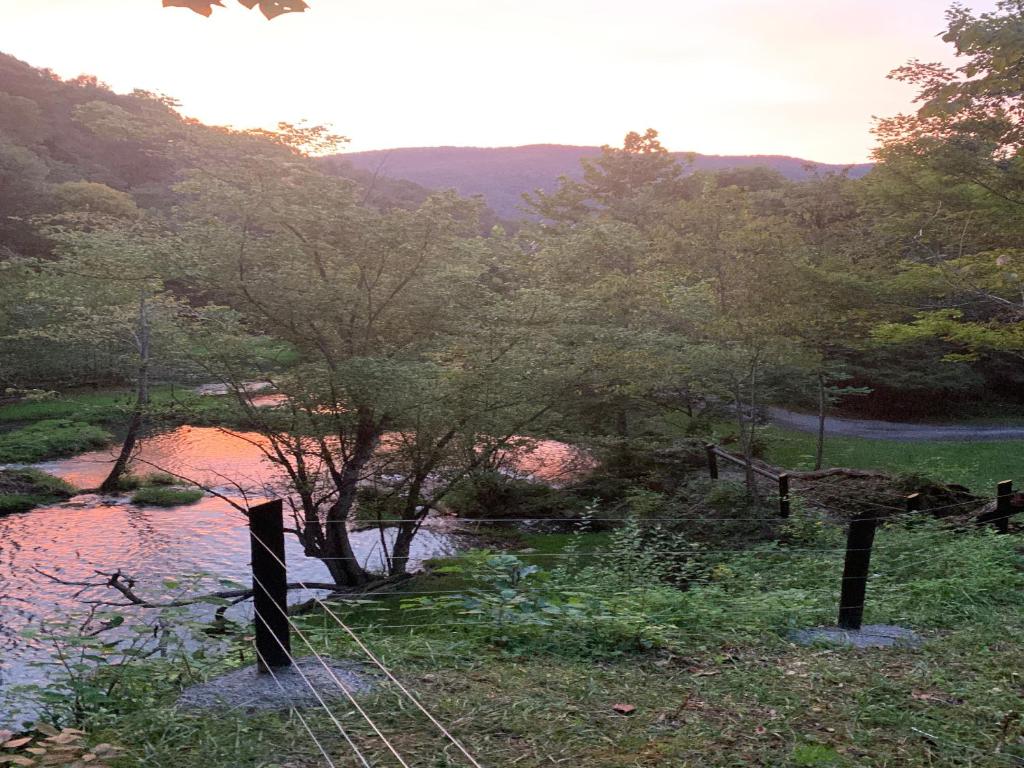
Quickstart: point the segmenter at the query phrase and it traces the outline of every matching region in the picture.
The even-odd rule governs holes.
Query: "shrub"
[[[172,486],[179,482],[177,478],[170,474],[157,472],[149,474],[143,477],[142,482],[142,486]]]
[[[495,471],[480,472],[457,485],[445,498],[446,505],[458,515],[475,519],[490,518],[517,518],[522,519],[575,517],[583,510],[584,504],[580,498],[571,493],[539,483],[509,477]]]
[[[104,429],[87,423],[60,419],[53,419],[40,421],[0,436],[0,463],[32,463],[56,457],[71,455],[101,447],[110,441],[111,435]]]
[[[182,506],[195,503],[203,497],[203,493],[200,489],[149,486],[141,488],[135,492],[132,498],[132,503],[138,505],[167,507]]]

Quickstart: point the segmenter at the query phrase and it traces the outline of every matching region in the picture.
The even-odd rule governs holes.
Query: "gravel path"
[[[826,417],[826,434],[874,439],[908,441],[987,441],[1024,439],[1024,426],[944,425],[905,423],[831,417]],[[772,422],[779,426],[804,432],[817,433],[818,419],[816,415],[799,413],[771,406],[768,410]]]

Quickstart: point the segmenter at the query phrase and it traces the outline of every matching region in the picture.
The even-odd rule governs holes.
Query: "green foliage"
[[[486,471],[474,473],[459,483],[443,498],[445,506],[460,516],[473,519],[502,518],[543,518],[576,517],[583,508],[583,504],[578,497],[566,491],[540,483],[508,476],[498,471]]]
[[[140,211],[130,195],[100,183],[83,181],[61,183],[53,188],[54,198],[60,210],[66,213],[79,214],[97,214],[122,218],[134,218],[140,216]]]
[[[131,500],[133,504],[144,506],[172,507],[189,505],[195,503],[204,497],[203,491],[197,489],[168,487],[157,485],[139,488],[133,495]]]
[[[110,441],[111,435],[102,428],[86,423],[61,419],[45,419],[21,428],[0,434],[0,463],[32,463],[63,456],[67,456],[104,446]]]
[[[686,764],[697,753],[702,765],[727,768],[740,757],[786,765],[859,766],[863,755],[923,765],[934,757],[930,741],[906,739],[911,727],[925,730],[951,753],[983,766],[998,746],[1000,759],[1022,752],[1018,724],[1000,725],[1017,706],[1014,682],[1024,635],[1024,570],[1013,538],[985,532],[958,533],[930,523],[910,528],[883,526],[876,539],[866,621],[904,623],[925,635],[923,647],[872,652],[797,648],[787,637],[789,629],[833,621],[843,558],[824,541],[762,546],[743,552],[699,552],[706,575],[683,590],[646,577],[628,587],[610,551],[633,548],[634,532],[594,540],[592,534],[551,537],[565,546],[557,568],[538,568],[523,555],[476,552],[453,561],[449,573],[426,576],[399,586],[412,594],[339,602],[334,609],[443,722],[458,724],[456,733],[486,765],[510,761],[537,768],[552,757],[597,768],[619,768],[644,751],[661,764]],[[55,722],[81,722],[91,740],[118,743],[157,768],[223,768],[316,761],[319,754],[289,713],[195,713],[174,707],[182,686],[254,659],[247,645],[236,644],[215,653],[206,638],[199,647],[166,637],[165,654],[145,660],[155,627],[160,637],[184,619],[180,614],[122,630],[139,641],[137,657],[123,659],[109,642],[85,638],[77,625],[56,633],[70,667],[71,680],[30,692]],[[387,723],[402,753],[430,756],[437,750],[436,732],[414,711],[395,708],[391,690],[363,696],[360,703],[377,723]],[[359,652],[348,635],[323,613],[294,618],[318,654],[353,659]],[[321,708],[309,707],[301,712],[330,750],[346,748]],[[353,720],[346,729],[374,763],[385,761],[384,748],[366,724]],[[456,596],[429,604],[414,593],[425,590],[457,592]],[[637,706],[629,719],[613,714],[615,702]],[[80,654],[107,661],[103,674],[94,675],[96,660],[80,662]],[[573,542],[602,552],[596,560]]]

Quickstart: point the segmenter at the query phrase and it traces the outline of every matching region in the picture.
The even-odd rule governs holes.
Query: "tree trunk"
[[[388,563],[389,576],[404,575],[407,571],[411,545],[414,537],[419,529],[421,520],[428,512],[431,505],[420,505],[420,498],[426,474],[417,474],[413,479],[408,490],[402,516],[402,521],[399,525]]]
[[[737,378],[734,382],[734,394],[738,431],[739,442],[745,462],[745,483],[748,497],[756,498],[756,479],[754,474],[750,447],[752,442],[748,436],[749,432],[744,412],[741,382]]]
[[[367,464],[372,460],[380,435],[379,423],[369,415],[362,415],[357,427],[354,448],[351,456],[334,480],[339,495],[327,513],[323,535],[324,545],[319,552],[306,552],[323,560],[336,583],[340,586],[359,586],[369,581],[369,575],[358,561],[352,548],[347,523],[356,498],[359,480]]]
[[[392,548],[389,567],[389,576],[404,575],[407,571],[412,541],[419,526],[417,522],[403,522],[398,529],[395,541]]]
[[[825,379],[823,374],[819,371],[818,376],[818,427],[814,471],[822,469],[824,445],[827,401],[826,392]]]
[[[150,325],[148,316],[147,299],[145,292],[140,290],[138,320],[135,338],[139,360],[137,374],[136,400],[125,437],[118,456],[111,471],[98,489],[103,493],[111,493],[118,490],[121,478],[127,473],[132,456],[144,423],[145,410],[149,402]]]

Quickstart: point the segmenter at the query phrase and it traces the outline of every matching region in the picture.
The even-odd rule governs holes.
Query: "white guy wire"
[[[366,721],[404,768],[411,768],[400,754],[384,735],[358,702],[346,685],[342,682],[309,641],[304,634],[281,606],[274,603],[275,607],[282,613],[290,626],[310,650],[316,659],[329,675],[359,713]],[[270,593],[253,573],[253,581],[266,593]],[[280,646],[280,642],[275,636],[275,640]]]
[[[306,720],[294,705],[291,705],[291,712],[296,715],[302,725],[323,756],[329,768],[337,768],[327,752],[313,732]],[[283,694],[288,695],[287,691],[261,653],[254,645],[254,651]]]
[[[275,635],[263,617],[257,611],[254,617],[261,621],[275,641],[288,658],[293,668],[302,678],[335,725],[343,737],[353,750],[358,758],[365,768],[372,768],[362,753],[352,740],[339,721],[315,688],[297,664],[294,658]]]
[[[363,642],[334,612],[330,607],[314,594],[313,600],[323,608],[353,640],[370,659],[435,726],[466,758],[474,768],[484,768],[437,718],[428,711],[424,706],[391,672],[380,660]],[[286,568],[285,563],[260,539],[252,537],[263,546],[273,559],[279,563],[282,568]],[[300,579],[297,583],[304,586]]]

